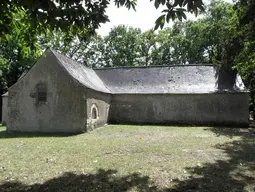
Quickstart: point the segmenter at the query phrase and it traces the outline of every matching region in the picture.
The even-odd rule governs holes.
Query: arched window
[[[96,105],[94,103],[91,108],[91,118],[94,119],[98,119],[99,115],[98,113],[98,109]]]
[[[94,107],[92,110],[92,119],[97,119],[97,111]]]

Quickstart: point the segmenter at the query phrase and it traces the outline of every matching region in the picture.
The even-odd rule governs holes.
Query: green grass
[[[7,134],[4,127],[0,127],[0,191],[127,191],[227,191],[255,191],[255,129],[250,129],[195,127],[140,126],[115,125],[110,125],[91,132],[78,135],[67,136],[61,135]]]

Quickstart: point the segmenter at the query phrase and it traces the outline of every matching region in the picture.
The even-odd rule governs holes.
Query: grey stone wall
[[[110,94],[94,91],[90,89],[87,89],[87,129],[91,131],[92,130],[98,127],[104,126],[108,121],[108,117],[111,99],[111,95]],[[92,117],[92,111],[94,107],[96,108],[97,112],[97,117],[96,119]]]
[[[56,132],[81,132],[86,131],[87,106],[86,101],[86,88],[77,81],[72,78],[58,62],[52,53],[44,57],[40,58],[37,64],[21,79],[13,86],[9,90],[8,109],[8,118],[7,127],[8,131]],[[36,95],[36,87],[41,83],[45,84],[47,88],[47,102],[37,102]]]
[[[8,114],[6,113],[8,113],[7,108],[8,100],[8,96],[2,96],[2,125],[6,125],[7,121],[7,118]]]
[[[165,124],[192,124],[196,125],[201,124],[217,124],[221,125],[226,124],[237,125],[248,125],[248,93],[215,93],[211,94],[195,94],[181,95],[171,94],[157,95],[158,94],[150,95],[145,94],[143,95],[113,95],[110,111],[110,123],[121,123],[150,124],[154,123]]]

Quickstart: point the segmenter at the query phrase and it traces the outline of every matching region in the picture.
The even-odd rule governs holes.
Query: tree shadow
[[[175,179],[171,188],[162,188],[154,184],[154,182],[147,176],[142,175],[138,173],[133,173],[122,176],[118,176],[117,171],[100,169],[95,174],[76,174],[69,172],[65,173],[59,177],[53,178],[41,184],[27,185],[18,181],[4,183],[0,184],[0,191],[3,192],[17,191],[21,192],[44,191],[60,191],[64,192],[75,191],[88,191],[93,192],[97,191],[101,192],[116,191],[128,191],[132,190],[148,192],[152,191],[157,192],[250,192],[255,191],[255,129],[222,128],[206,128],[206,130],[214,132],[216,136],[225,136],[229,137],[238,136],[242,139],[216,145],[215,148],[223,151],[227,157],[210,163],[193,167],[187,167],[186,169],[190,174],[189,178],[182,180]]]
[[[47,133],[31,132],[17,132],[19,131],[13,132],[9,132],[6,130],[0,130],[0,139],[18,138],[22,138],[37,137],[65,137],[77,135],[78,134],[70,133]]]
[[[255,120],[251,120],[253,121],[250,121],[250,126],[251,128],[255,128]]]
[[[219,145],[214,146],[216,148],[224,151],[228,158],[225,160],[218,160],[213,163],[208,163],[201,166],[192,167],[188,167],[187,170],[191,175],[187,180],[177,182],[174,189],[165,189],[165,191],[192,191],[233,192],[242,192],[255,191],[255,130],[250,128],[251,129],[225,128],[209,128],[205,129],[214,132],[218,136],[226,136],[232,138],[233,136],[237,136],[241,137],[241,140],[237,140]]]
[[[240,139],[250,139],[255,138],[255,129],[253,128],[245,128],[227,127],[209,127],[204,129],[207,130],[211,131],[217,136],[225,136],[231,138],[235,137],[233,136],[238,136],[242,138]]]
[[[99,169],[96,174],[92,174],[82,175],[84,174],[77,175],[73,173],[69,172],[65,173],[59,177],[51,179],[42,184],[26,185],[20,182],[7,182],[1,185],[0,186],[0,191],[3,192],[17,191],[22,192],[32,192],[36,191],[41,192],[54,192],[58,191],[65,192],[79,191],[100,192],[116,191],[121,192],[130,191],[131,189],[135,189],[138,191],[150,192],[151,191],[158,191],[157,187],[150,182],[149,177],[145,176],[141,176],[140,174],[136,173],[131,174],[124,176],[116,176],[117,170],[107,170]]]

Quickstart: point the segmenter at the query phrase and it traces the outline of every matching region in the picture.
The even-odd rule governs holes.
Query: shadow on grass
[[[174,189],[169,189],[165,191],[196,191],[239,192],[249,192],[255,191],[255,129],[222,128],[216,127],[218,128],[205,128],[213,132],[218,136],[226,136],[231,138],[234,136],[239,136],[241,140],[236,140],[232,142],[228,142],[220,145],[216,145],[215,148],[222,150],[227,155],[228,159],[226,160],[218,160],[214,163],[207,163],[202,166],[192,167],[187,168],[188,172],[192,175],[186,180],[177,182]]]
[[[78,175],[71,173],[66,173],[57,178],[53,178],[41,184],[28,185],[18,182],[8,182],[0,184],[0,192],[19,191],[29,192],[36,191],[61,191],[65,192],[70,191],[88,191],[92,192],[97,191],[101,192],[116,191],[129,191],[133,189],[137,191],[173,192],[251,192],[255,191],[255,129],[216,128],[207,128],[205,129],[214,132],[218,136],[225,136],[229,137],[238,136],[242,139],[214,146],[215,148],[223,151],[228,158],[225,160],[218,160],[213,163],[209,163],[199,166],[186,168],[190,175],[189,179],[181,180],[177,180],[172,181],[172,188],[165,188],[163,189],[153,183],[149,176],[146,176],[135,173],[123,176],[116,176],[117,170],[106,170],[100,169],[96,174]]]
[[[251,120],[253,121],[250,121],[250,126],[251,128],[255,128],[255,120]]]
[[[31,132],[9,132],[5,129],[2,128],[4,127],[0,127],[1,128],[0,131],[0,139],[17,138],[21,138],[38,137],[64,137],[77,135],[78,134],[64,133],[47,133]]]
[[[204,129],[207,130],[211,131],[217,135],[215,136],[225,136],[231,138],[235,136],[237,136],[241,137],[242,141],[244,139],[254,139],[255,137],[255,129],[253,128],[242,128],[226,127],[217,127],[209,128],[210,127]]]
[[[125,191],[129,191],[133,188],[139,191],[158,191],[156,186],[151,185],[150,180],[149,182],[149,177],[139,175],[139,174],[135,173],[125,176],[116,176],[117,170],[106,170],[100,169],[97,173],[93,174],[81,175],[77,175],[73,173],[68,172],[57,178],[52,178],[54,179],[49,180],[42,184],[26,185],[19,182],[8,182],[0,185],[0,192],[18,191],[31,192],[38,191],[45,192],[43,191],[52,192],[59,191],[64,192],[83,191],[96,192]]]

